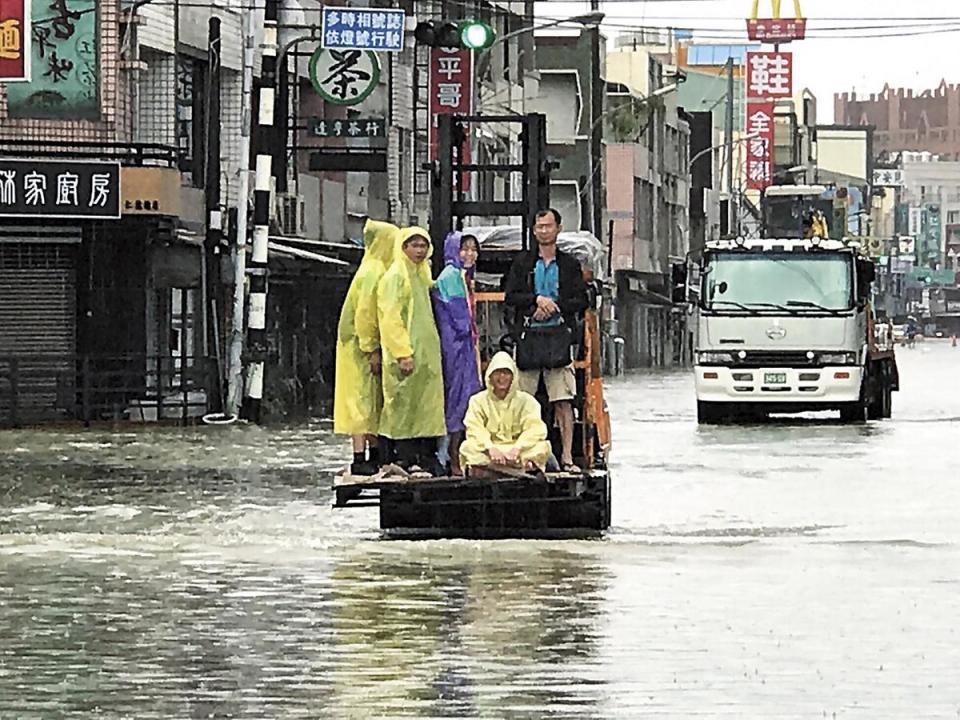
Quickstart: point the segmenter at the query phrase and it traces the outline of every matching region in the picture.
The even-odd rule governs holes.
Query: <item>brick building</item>
[[[915,95],[913,90],[895,89],[885,86],[881,93],[859,98],[855,92],[835,95],[835,123],[842,125],[871,125],[875,127],[875,149],[877,153],[904,151],[927,151],[938,155],[945,160],[960,160],[960,85],[943,82],[938,87]]]

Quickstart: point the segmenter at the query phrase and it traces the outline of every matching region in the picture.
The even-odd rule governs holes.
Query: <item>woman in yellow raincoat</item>
[[[518,389],[518,370],[512,357],[508,353],[500,351],[492,358],[485,373],[486,389],[474,395],[470,400],[464,421],[466,437],[460,448],[461,467],[494,469],[498,466],[544,470],[551,450],[547,437],[547,428],[541,417],[541,408],[535,397]]]
[[[432,284],[429,259],[433,251],[428,232],[421,228],[413,227],[399,231],[393,262],[379,283],[377,297],[378,317],[383,357],[383,389],[384,403],[380,425],[380,434],[394,441],[398,463],[410,469],[432,469],[435,459],[436,438],[445,435],[444,400],[440,342],[434,318],[430,294]]]
[[[440,360],[440,341],[430,299],[431,280],[429,259],[433,249],[429,234],[423,228],[413,227],[400,230],[393,261],[377,288],[377,315],[380,325],[380,343],[383,349],[383,412],[380,417],[380,434],[394,441],[397,463],[415,471],[433,469],[436,457],[436,439],[447,432],[443,414],[443,372]]]
[[[351,435],[353,446],[352,474],[369,475],[376,473],[380,459],[377,455],[376,444],[382,405],[380,333],[378,329],[377,306],[377,288],[394,256],[399,229],[391,224],[367,219],[364,229],[364,256],[349,288],[343,307],[338,327],[334,409],[334,433]],[[370,457],[365,456],[369,447]]]

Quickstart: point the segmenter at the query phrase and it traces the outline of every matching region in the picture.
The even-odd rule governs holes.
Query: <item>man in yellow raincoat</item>
[[[507,352],[498,352],[491,360],[485,373],[486,389],[474,395],[470,400],[464,422],[466,437],[460,448],[461,467],[497,469],[496,466],[544,470],[551,450],[547,437],[547,428],[541,417],[541,408],[535,397],[518,389],[518,371],[512,357]]]
[[[435,464],[436,439],[446,434],[440,342],[434,318],[430,294],[432,284],[429,260],[432,253],[432,244],[426,229],[411,227],[399,231],[393,262],[379,283],[377,297],[378,317],[383,358],[382,374],[384,403],[380,424],[380,434],[394,441],[397,462],[408,469],[429,471]]]
[[[367,219],[364,229],[364,256],[349,288],[343,307],[338,327],[334,408],[334,432],[352,436],[353,452],[352,475],[371,475],[377,472],[379,461],[376,445],[382,405],[380,334],[378,328],[377,305],[377,288],[394,256],[399,229],[391,224]]]

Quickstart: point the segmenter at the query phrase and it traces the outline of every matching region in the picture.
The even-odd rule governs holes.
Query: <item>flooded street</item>
[[[748,427],[696,427],[691,374],[636,375],[613,383],[610,399],[614,422],[614,529],[600,541],[404,542],[378,540],[376,509],[331,510],[330,474],[342,465],[347,451],[322,424],[287,429],[225,428],[0,432],[0,718],[392,718],[490,717],[517,718],[960,718],[960,539],[958,474],[960,426],[960,348],[930,341],[899,353],[903,391],[894,398],[894,420],[854,427],[810,418]]]

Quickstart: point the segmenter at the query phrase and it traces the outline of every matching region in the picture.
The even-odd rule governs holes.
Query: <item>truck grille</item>
[[[776,367],[818,367],[819,363],[816,357],[812,360],[807,357],[806,351],[781,351],[777,352],[761,351],[747,351],[744,359],[734,353],[735,361],[734,367],[747,368]]]

